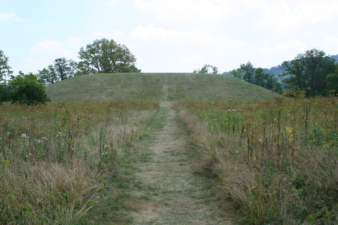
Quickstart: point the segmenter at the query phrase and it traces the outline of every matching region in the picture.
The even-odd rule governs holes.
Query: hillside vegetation
[[[269,90],[234,78],[217,75],[158,73],[120,73],[115,74],[98,74],[77,76],[52,85],[47,88],[47,95],[53,102],[64,101],[97,101],[120,100],[130,99],[135,100],[145,99],[154,100],[166,100],[189,99],[196,100],[225,99],[223,98],[242,100],[264,100],[274,98],[276,94],[271,94]]]

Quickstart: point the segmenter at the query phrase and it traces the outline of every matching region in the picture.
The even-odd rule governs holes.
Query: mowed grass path
[[[167,101],[171,101],[179,99],[207,100],[214,99],[252,100],[264,100],[273,98],[277,95],[271,93],[267,89],[230,77],[219,75],[213,75],[185,73],[126,73],[122,74],[100,74],[86,75],[74,77],[52,85],[47,88],[47,93],[53,102],[62,101],[98,101],[121,100],[139,100],[144,99],[161,100],[165,97]]]

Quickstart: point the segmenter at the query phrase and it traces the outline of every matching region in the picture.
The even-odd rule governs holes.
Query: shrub
[[[18,102],[22,104],[32,105],[33,104],[41,103],[45,104],[46,102],[51,100],[47,97],[46,91],[46,87],[43,84],[38,82],[37,77],[37,76],[31,73],[26,75],[25,76],[23,73],[19,73],[21,74],[15,77],[11,75],[11,80],[9,83],[8,91],[9,93],[9,98],[12,102],[13,103]]]

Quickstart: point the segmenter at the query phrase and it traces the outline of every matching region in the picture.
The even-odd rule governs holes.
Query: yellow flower
[[[292,133],[292,128],[288,127],[286,127],[286,131],[290,134]]]
[[[254,161],[256,161],[256,157],[254,155]]]
[[[235,167],[235,171],[237,171],[237,167]]]

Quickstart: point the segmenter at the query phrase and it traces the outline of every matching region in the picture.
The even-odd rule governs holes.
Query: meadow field
[[[224,202],[224,210],[233,215],[237,222],[243,224],[337,224],[338,214],[337,196],[338,177],[338,97],[319,97],[307,100],[301,93],[291,98],[277,97],[271,100],[242,102],[236,101],[198,101],[184,100],[177,102],[175,107],[180,110],[180,118],[187,126],[191,133],[191,137],[200,155],[199,169],[208,176],[217,176],[218,183],[215,187],[215,195]]]
[[[116,186],[120,176],[122,166],[130,157],[133,153],[132,147],[143,137],[159,107],[159,101],[144,100],[146,101],[129,101],[87,102],[69,103],[65,102],[51,103],[44,105],[30,106],[15,104],[0,104],[0,224],[81,224],[87,220],[86,224],[96,224],[106,217],[114,220],[114,213],[106,213],[100,214],[102,208],[107,212],[113,212],[114,204],[107,205],[107,198],[113,199],[117,196]],[[87,215],[91,215],[90,220]]]
[[[216,224],[338,224],[338,98],[333,96],[327,97],[305,98],[303,92],[281,96],[261,87],[225,76],[194,74],[97,74],[78,76],[49,86],[46,91],[53,102],[43,105],[30,106],[6,103],[0,105],[0,224]]]

